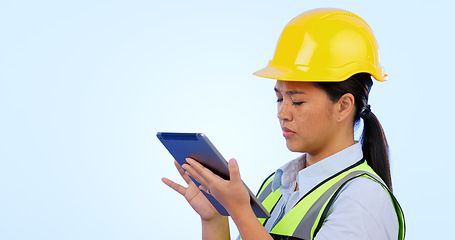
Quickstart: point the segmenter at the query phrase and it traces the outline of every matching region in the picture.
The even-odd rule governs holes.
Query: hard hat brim
[[[274,66],[270,63],[266,67],[253,73],[255,75],[261,77],[286,81],[318,82],[339,82],[344,81],[355,74],[364,72],[370,74],[378,81],[387,81],[387,75],[383,73],[383,69],[364,62],[353,63],[340,68],[322,68],[301,66],[291,69],[278,66]],[[349,76],[345,74],[349,72]]]

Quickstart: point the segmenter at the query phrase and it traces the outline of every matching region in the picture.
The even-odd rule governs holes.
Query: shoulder
[[[380,208],[386,208],[391,207],[394,211],[393,205],[387,190],[385,190],[381,184],[369,178],[365,177],[358,177],[348,182],[340,191],[335,201],[334,205],[338,203],[339,204],[347,200],[350,204],[357,205],[363,208],[366,212],[374,214],[383,210]]]
[[[341,233],[344,235],[341,239],[395,239],[398,235],[398,219],[392,202],[388,192],[380,184],[375,181],[365,177],[358,177],[347,183],[341,190],[330,209],[322,227],[319,232],[316,239],[329,239]]]

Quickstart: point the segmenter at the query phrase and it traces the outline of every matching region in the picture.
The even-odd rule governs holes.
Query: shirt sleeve
[[[314,240],[354,240],[358,239],[367,240],[396,240],[398,237],[398,219],[391,199],[387,191],[378,183],[368,178],[363,177],[359,177],[346,184],[341,190],[334,203],[329,210],[323,225],[317,234]]]

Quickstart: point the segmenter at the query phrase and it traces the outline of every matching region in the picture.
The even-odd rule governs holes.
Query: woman
[[[230,180],[226,181],[217,176],[193,159],[188,159],[182,170],[177,163],[177,169],[188,184],[187,188],[163,178],[164,183],[183,195],[202,219],[203,239],[230,239],[228,219],[218,213],[189,178],[191,176],[201,183],[201,189],[211,194],[226,208],[237,227],[242,239],[404,239],[404,218],[398,203],[391,192],[392,186],[389,167],[387,142],[381,125],[368,104],[368,95],[372,85],[372,77],[379,81],[385,81],[386,77],[380,65],[377,43],[369,26],[359,17],[349,12],[336,9],[315,9],[301,14],[289,22],[282,33],[273,59],[267,67],[254,74],[263,77],[277,79],[275,90],[277,97],[278,117],[289,151],[302,152],[302,156],[283,165],[265,181],[257,196],[271,213],[270,219],[257,219],[251,209],[248,194],[241,180],[236,159],[229,160]],[[363,118],[364,128],[360,144],[354,140],[354,127]]]

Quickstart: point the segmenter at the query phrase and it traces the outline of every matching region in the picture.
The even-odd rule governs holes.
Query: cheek
[[[296,115],[299,123],[299,127],[304,128],[306,133],[307,132],[317,132],[324,129],[330,121],[332,113],[326,108],[324,107],[317,107],[317,106],[312,108],[308,108],[302,111],[299,111]]]

